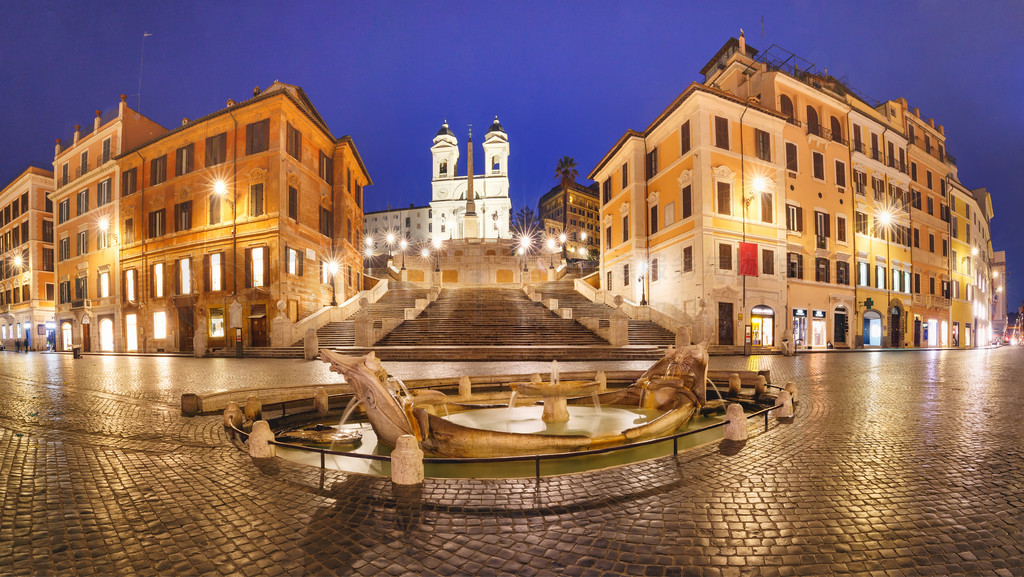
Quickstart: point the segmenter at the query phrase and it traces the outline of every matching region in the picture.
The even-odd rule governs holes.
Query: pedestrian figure
[[[16,347],[16,352],[21,352],[21,340],[19,339],[15,339]]]
[[[29,352],[29,341],[28,337],[25,337],[24,342],[24,352],[27,353]]]

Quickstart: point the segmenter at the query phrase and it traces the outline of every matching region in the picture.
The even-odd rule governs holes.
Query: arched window
[[[439,165],[439,175],[442,176],[446,176],[448,171],[448,165],[447,161],[442,160]]]
[[[795,118],[794,117],[794,108],[792,100],[786,95],[784,94],[780,96],[780,103],[781,113],[791,119]]]
[[[491,160],[492,168],[492,172],[496,173],[500,171],[500,158],[498,155],[494,155]]]
[[[808,105],[806,109],[807,119],[807,124],[808,132],[811,133],[820,135],[820,128],[817,111],[812,106]]]
[[[841,123],[837,117],[833,116],[831,118],[831,132],[832,140],[836,142],[843,142],[842,129]]]

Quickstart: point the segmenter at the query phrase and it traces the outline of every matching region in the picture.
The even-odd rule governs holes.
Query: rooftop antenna
[[[140,67],[139,84],[138,99],[137,112],[141,113],[141,98],[142,76],[143,71],[144,51],[145,41],[146,37],[152,36],[152,34],[144,31],[142,39],[142,43],[140,53]]]
[[[766,45],[765,40],[764,21],[764,17],[762,14],[761,18],[761,22],[762,42],[762,46],[761,50],[763,55]]]

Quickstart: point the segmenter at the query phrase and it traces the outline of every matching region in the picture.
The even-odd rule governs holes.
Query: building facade
[[[115,159],[118,155],[166,131],[162,126],[130,109],[123,94],[116,111],[106,117],[97,110],[91,133],[83,134],[80,126],[76,126],[72,143],[65,148],[59,139],[55,148],[53,189],[50,196],[57,214],[55,238],[57,257],[56,269],[58,300],[56,308],[57,346],[58,350],[71,350],[76,346],[85,351],[119,351],[117,343],[123,340],[119,287],[120,267],[120,241],[116,230],[120,215],[119,193],[123,186],[119,164]]]
[[[123,351],[190,351],[198,340],[206,347],[269,346],[274,338],[274,324],[285,320],[294,322],[334,302],[343,302],[362,287],[362,189],[372,182],[350,137],[335,138],[301,88],[275,81],[267,90],[199,119],[183,121],[182,125],[117,157],[122,184],[120,207],[120,306],[123,316]]]
[[[483,170],[481,174],[473,174],[473,142],[471,133],[467,145],[467,175],[458,176],[457,171],[460,154],[457,139],[445,122],[434,138],[431,149],[432,159],[432,199],[430,203],[432,231],[431,240],[443,241],[466,238],[495,239],[509,239],[512,207],[509,195],[508,160],[510,153],[508,135],[496,117],[484,137],[482,162]],[[474,193],[477,231],[468,233],[465,229],[467,199],[466,195],[471,180]]]
[[[394,209],[365,213],[363,217],[363,225],[365,238],[364,255],[367,247],[370,251],[370,256],[389,253],[396,254],[400,252],[402,239],[406,240],[406,249],[411,250],[416,247],[428,243],[432,240],[433,227],[431,207],[410,205],[408,208]],[[393,242],[388,243],[389,237]]]
[[[694,336],[722,346],[780,347],[788,342],[798,348],[969,346],[958,336],[967,322],[977,332],[979,310],[989,310],[991,277],[988,267],[973,279],[961,273],[961,280],[970,284],[959,308],[971,308],[972,319],[952,319],[957,286],[951,264],[956,247],[991,256],[991,243],[966,241],[956,246],[949,195],[956,176],[955,163],[945,149],[944,129],[910,111],[904,98],[870,104],[832,76],[774,45],[764,55],[747,46],[742,34],[728,41],[701,71],[705,82],[691,85],[642,132],[629,130],[589,175],[601,184],[601,288],[635,302],[652,305],[694,327]],[[988,230],[991,202],[963,189],[964,207],[976,206],[974,228]]]
[[[29,350],[46,350],[54,346],[55,326],[53,319],[55,300],[54,220],[53,206],[47,194],[53,189],[53,175],[50,171],[30,166],[0,192],[0,253],[2,260],[0,267],[0,341],[9,350],[17,349],[16,340],[28,345]]]
[[[599,251],[599,225],[600,211],[598,182],[587,186],[574,182],[567,199],[568,213],[564,232],[566,253],[569,258],[588,258]],[[562,185],[558,184],[542,196],[538,202],[538,220],[545,236],[559,239],[563,231],[562,211],[565,200]]]

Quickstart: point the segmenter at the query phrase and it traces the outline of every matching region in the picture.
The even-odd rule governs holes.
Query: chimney
[[[253,97],[256,97],[260,95],[261,91],[259,87],[257,85],[253,90]]]
[[[233,99],[228,99],[226,103],[226,107],[228,108],[233,106],[235,105],[235,101],[231,100]]]
[[[738,48],[741,55],[746,55],[746,50],[745,35],[743,30],[741,29],[738,42],[739,48]]]
[[[77,145],[78,142],[80,138],[80,132],[81,126],[79,125],[75,125],[75,130],[73,138],[73,145]]]
[[[189,123],[189,119],[187,117],[183,117],[181,125],[184,126],[188,124]]]
[[[920,112],[919,108],[915,107],[913,110],[913,113],[915,117],[920,118]]]
[[[928,121],[929,126],[933,128],[935,128],[934,118],[929,118]]]
[[[95,111],[94,126],[94,131],[96,131],[100,128],[101,122],[101,113],[100,109]]]
[[[943,125],[938,125],[937,130],[938,128],[938,132],[944,136],[945,134]]]
[[[125,94],[121,94],[120,97],[119,111],[118,113],[120,118],[123,118],[127,110],[127,106],[126,101],[127,96]]]
[[[56,139],[55,154],[55,159],[60,154],[62,149],[61,144],[62,140],[59,138]]]

